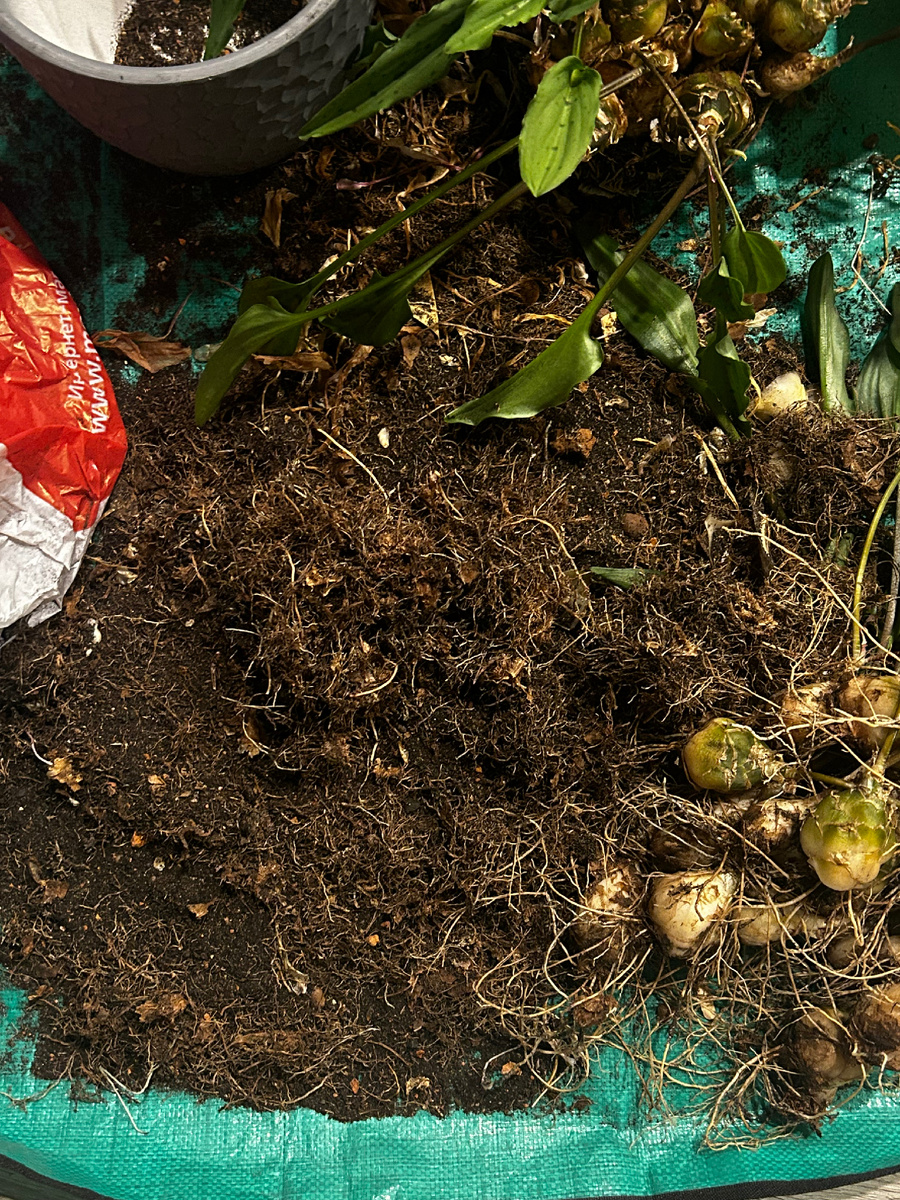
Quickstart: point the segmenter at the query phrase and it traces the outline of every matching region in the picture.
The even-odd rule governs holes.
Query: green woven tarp
[[[45,1176],[120,1200],[512,1200],[562,1200],[606,1196],[642,1196],[710,1188],[717,1197],[773,1194],[816,1181],[900,1167],[900,1098],[868,1091],[850,1100],[821,1136],[774,1141],[756,1150],[700,1151],[703,1128],[686,1118],[648,1121],[640,1117],[634,1073],[625,1059],[605,1055],[585,1091],[593,1103],[584,1112],[397,1118],[342,1124],[310,1111],[261,1114],[151,1091],[131,1112],[144,1134],[137,1133],[113,1095],[100,1103],[72,1105],[65,1083],[30,1104],[13,1103],[46,1087],[29,1073],[30,1040],[19,1040],[0,1078],[0,1154]],[[900,156],[900,136],[887,122],[900,123],[900,64],[895,44],[874,49],[831,79],[812,108],[802,99],[791,113],[771,116],[735,175],[742,204],[763,204],[766,232],[784,242],[796,298],[766,325],[796,341],[806,269],[825,248],[833,253],[838,286],[851,284],[858,249],[870,265],[862,274],[871,282],[884,257],[883,221],[894,257],[900,240],[900,175],[890,171],[874,191],[871,155]],[[136,169],[73,123],[7,58],[0,61],[0,192],[76,297],[90,330],[120,325],[127,307],[130,328],[158,328],[161,314],[141,312],[142,287],[149,267],[128,245],[128,212],[150,213],[154,169]],[[193,344],[220,340],[235,294],[215,280],[240,280],[250,256],[251,229],[226,228],[215,208],[222,183],[190,180],[199,225],[204,226],[205,257],[180,268],[179,298],[190,296],[178,327],[181,339]],[[840,301],[859,358],[884,321],[874,298],[860,282]],[[700,211],[657,240],[654,248],[696,271],[696,261],[683,246],[706,232]],[[895,0],[874,0],[843,23],[860,38],[887,27],[897,16]],[[8,991],[0,1045],[20,1030],[25,1011],[23,994]],[[898,273],[893,260],[874,288],[884,300]]]

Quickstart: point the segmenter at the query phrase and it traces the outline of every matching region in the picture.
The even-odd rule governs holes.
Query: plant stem
[[[852,789],[853,785],[845,780],[815,771],[808,771],[809,777],[817,781],[825,783],[831,786],[846,789]]]
[[[855,579],[852,613],[853,622],[851,635],[852,643],[852,658],[858,662],[861,658],[861,626],[862,584],[874,540],[889,499],[900,483],[900,471],[898,471],[886,489],[876,509],[868,529]]]
[[[575,34],[573,39],[572,54],[575,56],[580,57],[585,27],[585,21],[584,14],[582,13],[577,16]]]
[[[889,600],[882,628],[880,640],[882,647],[887,650],[891,649],[893,642],[893,632],[897,609],[898,597],[900,590],[900,490],[895,495],[895,510],[893,548],[891,568],[891,587]]]
[[[369,248],[395,228],[416,215],[432,202],[440,198],[456,186],[468,180],[517,147],[519,139],[517,135],[435,186],[432,190],[412,203],[409,207],[393,215],[373,231],[340,255],[316,274],[300,282],[312,287],[307,303],[326,281],[355,260]],[[601,92],[601,99],[620,90],[644,74],[643,68],[637,68],[624,74],[604,87]]]
[[[431,202],[438,199],[459,184],[464,182],[516,148],[519,140],[516,136],[440,183],[431,191],[414,202],[407,208],[395,214],[376,229],[339,256],[316,274],[303,282],[313,286],[316,291],[330,278],[399,225],[413,217]]]
[[[881,44],[900,38],[900,24],[855,45],[849,45],[836,56],[842,60],[841,65],[865,51]]]
[[[709,220],[710,251],[711,255],[712,268],[714,271],[721,257],[721,247],[720,232],[721,218],[719,202],[719,195],[717,182],[710,171],[707,178],[707,185]]]
[[[595,314],[623,280],[685,198],[700,180],[704,167],[704,158],[702,154],[698,154],[689,172],[658,215],[623,259],[587,306]]]
[[[422,274],[441,258],[445,253],[481,224],[490,219],[528,191],[527,187],[523,182],[519,182],[438,245],[395,273],[391,278],[407,273],[412,274],[417,271]],[[334,316],[352,302],[356,302],[366,289],[362,289],[327,305],[294,314],[299,324],[305,324],[310,321]]]

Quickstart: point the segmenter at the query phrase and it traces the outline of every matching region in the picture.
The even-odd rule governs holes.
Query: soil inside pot
[[[169,66],[201,61],[210,15],[210,0],[135,0],[123,24],[117,45],[115,62],[121,65],[138,66]],[[301,8],[301,0],[247,0],[246,6],[235,24],[235,30],[227,50],[235,50],[247,45],[272,32],[298,13]]]

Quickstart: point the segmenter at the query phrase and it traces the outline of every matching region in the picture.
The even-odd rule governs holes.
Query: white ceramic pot
[[[240,173],[275,162],[297,148],[297,131],[339,88],[343,69],[359,46],[372,9],[372,0],[314,0],[277,30],[238,51],[207,62],[157,68],[118,66],[113,62],[117,32],[130,6],[130,0],[0,0],[0,40],[47,92],[80,123],[111,144],[157,166],[206,175]]]

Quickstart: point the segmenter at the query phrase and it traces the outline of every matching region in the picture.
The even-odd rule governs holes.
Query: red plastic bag
[[[31,626],[59,611],[62,599],[74,578],[92,532],[103,511],[121,467],[128,444],[111,385],[96,350],[87,335],[74,302],[9,210],[0,202],[0,631],[25,617]]]

